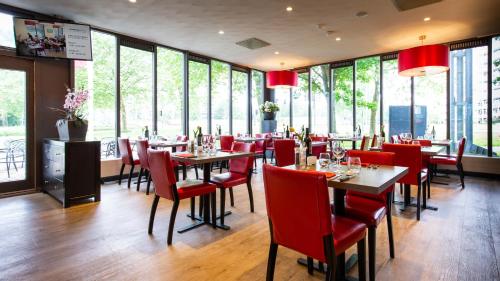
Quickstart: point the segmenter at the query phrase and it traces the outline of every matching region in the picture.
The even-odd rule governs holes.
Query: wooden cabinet
[[[100,187],[101,183],[100,176],[100,141],[64,141],[49,139],[45,139],[43,143],[43,182],[42,187],[43,191],[47,193],[62,203],[65,208],[70,206],[71,201],[81,199],[94,198],[94,201],[100,201]]]

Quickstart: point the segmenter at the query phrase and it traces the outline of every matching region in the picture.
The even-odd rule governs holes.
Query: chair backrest
[[[394,165],[398,166],[409,167],[409,173],[397,182],[401,182],[399,183],[418,185],[418,175],[420,175],[422,168],[422,160],[421,147],[420,145],[404,144],[389,144],[385,143],[382,147],[383,152],[391,152],[395,153]]]
[[[311,137],[311,140],[314,141],[326,142],[328,139],[328,137],[322,136],[315,136]]]
[[[361,144],[359,149],[362,150],[367,150],[366,146],[369,141],[370,137],[368,136],[363,136],[362,139]]]
[[[460,140],[458,149],[457,154],[457,163],[461,163],[462,157],[464,153],[466,142],[466,137],[462,137],[462,139]]]
[[[316,172],[298,171],[275,167],[265,164],[263,167],[263,174],[267,213],[272,225],[272,236],[273,242],[291,249],[295,250],[315,259],[321,260],[325,260],[323,241],[323,237],[332,233],[332,219],[328,189],[325,175]]]
[[[123,163],[127,165],[133,165],[133,156],[132,151],[129,140],[128,138],[119,138],[118,141],[119,149],[121,158]]]
[[[147,150],[151,176],[155,187],[155,191],[156,195],[170,200],[174,200],[177,195],[176,185],[176,180],[172,163],[169,152],[164,150],[159,150],[149,149]]]
[[[370,147],[376,147],[377,145],[378,135],[374,134],[372,140],[371,139],[371,143]]]
[[[223,135],[221,136],[220,137],[220,142],[221,150],[225,150],[228,151],[232,149],[232,147],[234,140],[234,136],[230,135]]]
[[[251,169],[253,164],[254,158],[252,155],[251,157],[237,158],[229,160],[229,168],[230,172],[248,175]],[[255,144],[252,143],[234,142],[232,148],[233,151],[244,152],[250,152],[255,153]]]
[[[394,166],[395,153],[389,152],[362,151],[358,150],[350,150],[346,153],[348,157],[359,157],[362,163],[382,165]],[[359,196],[376,200],[382,202],[386,202],[386,192],[392,191],[394,189],[394,185],[392,185],[383,192],[377,195],[360,192],[349,190],[347,192],[347,196],[351,195]]]
[[[318,159],[321,153],[326,153],[327,151],[327,143],[323,144],[325,145],[316,145],[312,147],[312,155],[318,157]]]
[[[425,147],[431,147],[432,145],[432,141],[430,140],[421,139],[417,139],[413,141],[418,141],[420,145],[420,146]]]
[[[150,170],[149,169],[148,156],[147,151],[149,147],[149,145],[148,140],[139,140],[137,143],[137,152],[140,162],[141,168]]]
[[[188,136],[184,135],[180,135],[176,137],[176,141],[183,142],[187,142],[188,140]],[[177,151],[186,151],[187,147],[188,146],[179,146],[175,149],[177,149]]]
[[[295,147],[296,145],[295,140],[285,140],[275,139],[274,142],[276,165],[280,167],[291,165],[295,164]]]
[[[265,149],[265,139],[261,139],[263,140],[259,140],[255,141],[255,150],[260,153],[264,151]],[[255,134],[255,137],[258,138],[263,138],[265,137],[261,134]]]

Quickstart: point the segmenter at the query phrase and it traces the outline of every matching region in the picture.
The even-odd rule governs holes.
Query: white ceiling
[[[183,0],[138,0],[134,5],[127,0],[0,0],[3,3],[51,15],[58,15],[79,22],[139,38],[229,61],[263,70],[280,69],[280,62],[285,62],[285,69],[397,50],[420,44],[417,36],[427,34],[426,44],[447,42],[474,37],[500,33],[500,0],[449,0],[400,13],[393,5],[391,0]],[[272,44],[257,50],[249,50],[234,43],[252,37],[256,37]],[[368,16],[359,18],[354,15],[360,11],[366,11]],[[289,4],[294,10],[290,13],[284,10]],[[325,35],[328,30],[336,31],[332,36]],[[424,22],[423,17],[431,17],[431,21]],[[323,24],[325,29],[319,29],[317,24]],[[225,35],[219,35],[218,30],[224,30]],[[338,43],[334,37],[342,37]]]

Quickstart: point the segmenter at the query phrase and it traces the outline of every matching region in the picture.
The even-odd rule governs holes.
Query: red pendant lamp
[[[449,68],[449,47],[445,45],[437,44],[433,45],[424,45],[400,51],[398,55],[398,65],[399,75],[409,77],[431,75],[447,71]],[[426,36],[420,36],[419,39],[423,41]]]
[[[298,83],[298,76],[297,72],[288,70],[280,70],[278,71],[270,71],[266,73],[267,87],[270,88],[277,88],[281,87],[286,88],[296,87]]]

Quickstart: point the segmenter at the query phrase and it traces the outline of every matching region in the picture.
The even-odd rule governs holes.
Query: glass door
[[[0,193],[11,192],[34,188],[33,180],[32,149],[32,110],[27,110],[31,107],[33,86],[33,66],[31,61],[9,57],[0,57],[0,176]]]

